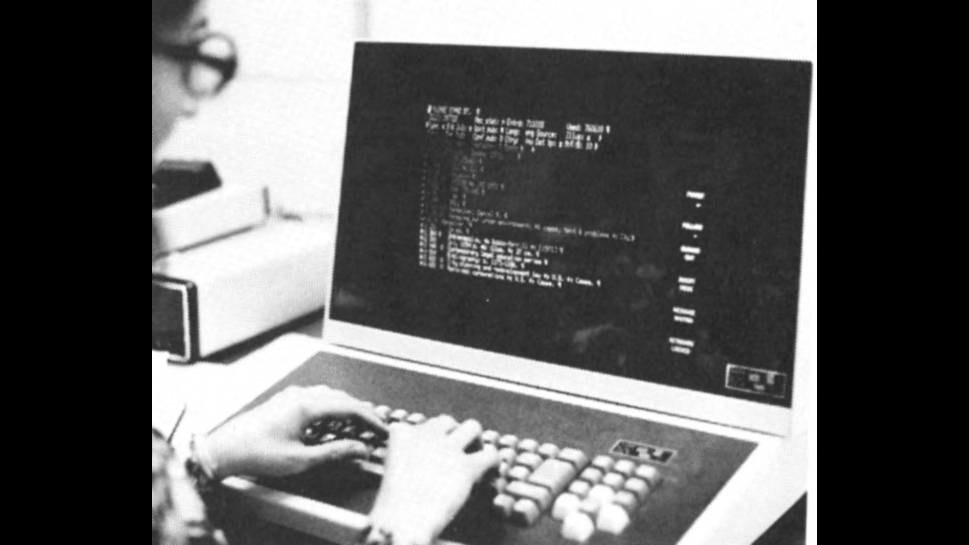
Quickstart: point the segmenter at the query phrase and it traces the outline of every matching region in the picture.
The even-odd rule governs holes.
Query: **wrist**
[[[191,449],[191,457],[208,479],[215,481],[219,481],[230,474],[226,472],[226,464],[217,447],[209,436],[197,436],[192,438]]]
[[[428,526],[424,517],[393,516],[375,508],[370,516],[371,524],[365,535],[364,545],[432,545],[438,532]]]
[[[374,525],[367,530],[361,543],[364,545],[431,545],[434,540],[429,537],[417,537],[405,531],[396,532],[382,526]]]

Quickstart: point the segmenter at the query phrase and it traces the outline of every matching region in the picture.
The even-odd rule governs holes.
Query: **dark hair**
[[[171,32],[177,31],[186,21],[196,7],[200,0],[152,0],[152,38],[154,39]]]

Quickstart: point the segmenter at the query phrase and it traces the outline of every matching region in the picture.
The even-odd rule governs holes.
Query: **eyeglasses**
[[[234,76],[238,67],[238,59],[236,45],[228,35],[212,33],[191,44],[175,44],[152,41],[152,52],[166,56],[172,59],[184,62],[183,78],[187,90],[196,98],[210,98],[220,93]]]

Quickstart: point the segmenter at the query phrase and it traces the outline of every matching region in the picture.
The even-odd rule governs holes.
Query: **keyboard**
[[[374,409],[386,422],[420,423],[432,415],[449,414],[459,422],[473,417],[489,429],[481,434],[480,443],[494,444],[502,460],[500,467],[476,486],[466,505],[440,537],[445,540],[474,545],[534,545],[585,542],[589,545],[673,545],[678,541],[754,449],[754,442],[510,391],[333,354],[319,353],[247,405],[256,406],[290,385],[308,386],[323,384],[377,404]],[[357,422],[324,420],[310,427],[303,439],[311,444],[350,436],[372,446],[367,460],[320,466],[298,475],[276,478],[257,477],[253,481],[280,494],[274,497],[292,496],[335,506],[361,514],[369,513],[380,486],[386,449],[383,439]],[[277,520],[311,534],[318,531],[312,521],[297,524],[295,516],[279,513]]]
[[[476,450],[488,444],[497,449],[501,461],[497,470],[488,474],[475,486],[475,494],[489,494],[491,516],[515,525],[525,527],[533,526],[541,516],[549,515],[561,523],[561,537],[571,542],[585,543],[597,532],[615,535],[622,534],[638,511],[646,505],[651,492],[661,485],[663,478],[662,471],[653,465],[601,454],[592,458],[580,449],[537,440],[529,437],[523,438],[489,429],[482,433],[478,442],[468,450]],[[324,419],[314,423],[304,431],[303,442],[310,445],[321,444],[342,439],[354,439],[367,444],[370,453],[368,459],[354,462],[358,469],[382,478],[387,451],[386,440],[355,419]],[[398,422],[416,425],[428,420],[424,414],[379,404],[373,411],[388,424]]]

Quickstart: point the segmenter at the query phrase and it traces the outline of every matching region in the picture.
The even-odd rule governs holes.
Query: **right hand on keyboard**
[[[429,543],[439,535],[468,499],[472,486],[490,469],[500,464],[496,448],[489,445],[470,453],[465,451],[477,442],[482,431],[481,425],[475,420],[468,420],[459,425],[451,416],[438,416],[418,425],[399,423],[391,424],[385,473],[371,516],[375,526],[393,533],[395,544]]]

